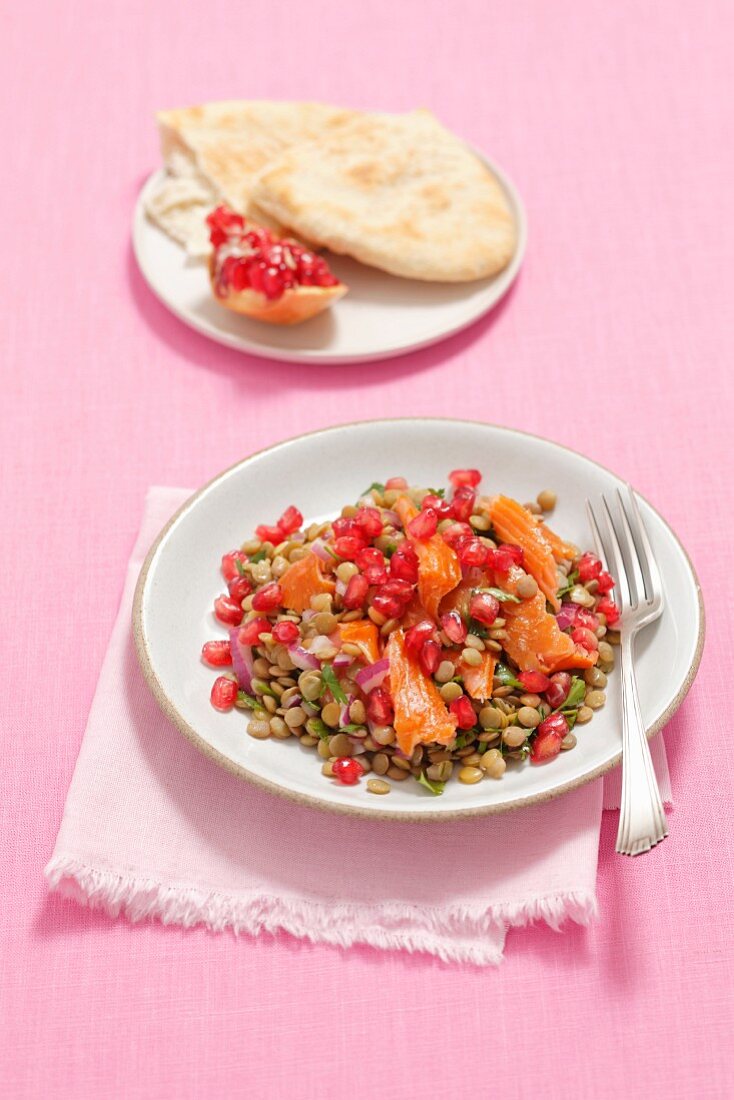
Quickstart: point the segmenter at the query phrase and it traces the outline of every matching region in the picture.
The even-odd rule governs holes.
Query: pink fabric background
[[[734,794],[728,685],[732,649],[731,512],[732,309],[730,275],[734,252],[731,54],[734,11],[729,3],[574,3],[421,2],[196,3],[88,2],[70,5],[29,2],[6,9],[1,48],[9,112],[3,123],[2,403],[1,749],[0,1086],[10,1097],[335,1097],[584,1096],[725,1097],[733,1092],[732,799]],[[45,894],[42,869],[50,854],[148,484],[197,484],[250,451],[307,428],[384,414],[441,413],[495,420],[555,437],[624,473],[666,515],[692,553],[708,599],[708,640],[700,677],[666,735],[676,803],[669,840],[653,854],[631,863],[612,854],[617,818],[605,814],[599,876],[600,921],[587,931],[570,925],[560,936],[543,927],[511,933],[501,970],[481,971],[364,949],[344,953],[283,938],[252,940],[116,922]],[[525,270],[508,301],[472,330],[426,352],[370,368],[304,368],[264,363],[215,346],[179,325],[147,292],[131,258],[128,231],[135,191],[157,160],[153,108],[233,95],[317,98],[390,110],[426,105],[506,168],[523,191],[532,230]]]

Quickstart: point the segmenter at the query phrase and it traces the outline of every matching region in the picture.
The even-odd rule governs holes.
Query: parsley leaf
[[[252,564],[257,563],[263,560],[266,556],[266,552],[265,548],[262,548],[254,554],[249,559]]]
[[[329,689],[335,700],[339,702],[343,705],[347,703],[348,699],[341,686],[331,665],[325,664],[322,668],[322,677],[325,687]]]
[[[525,691],[524,685],[516,678],[511,670],[505,664],[499,663],[495,666],[494,676],[501,681],[502,686],[510,686],[521,689]]]
[[[560,709],[564,711],[568,709],[575,709],[583,700],[585,696],[585,683],[580,677],[574,677],[568,694]]]
[[[362,725],[350,723],[350,724],[339,726],[340,730],[348,733],[352,733],[360,731],[364,731],[365,727]]]
[[[373,482],[360,496],[365,496],[369,494],[372,490],[375,490],[381,494],[385,493],[385,485],[381,483],[377,482]]]
[[[417,780],[417,782],[432,794],[438,796],[442,794],[445,786],[445,782],[433,781],[428,779],[425,773],[423,770]]]
[[[389,543],[384,551],[385,557],[389,560],[395,552],[397,548],[397,545],[393,543]]]
[[[578,579],[578,571],[574,569],[567,577],[567,584],[562,588],[558,590],[558,596],[562,596],[567,594],[576,586]]]
[[[475,590],[476,592],[487,593],[495,597],[500,602],[521,603],[520,599],[516,596],[501,589],[494,587],[487,588],[479,588]]]
[[[245,576],[246,574],[244,566],[242,562],[237,558],[235,558],[234,563],[237,571],[240,577]]]
[[[238,690],[237,697],[237,703],[245,705],[251,709],[255,709],[258,705],[257,699],[242,690]]]
[[[445,489],[437,489],[429,488],[428,493],[441,499],[445,499]]]

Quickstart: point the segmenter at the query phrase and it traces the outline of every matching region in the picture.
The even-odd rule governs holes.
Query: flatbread
[[[196,256],[208,252],[208,236],[204,221],[207,211],[223,200],[235,210],[277,230],[281,228],[279,223],[254,206],[251,200],[252,184],[259,171],[291,144],[327,134],[355,117],[355,112],[317,103],[297,103],[258,101],[223,101],[187,108],[160,111],[157,116],[167,177],[145,207],[152,220]]]
[[[516,227],[505,193],[492,172],[458,139],[425,110],[402,115],[363,114],[312,141],[301,142],[285,150],[262,169],[253,186],[252,199],[271,216],[308,241],[399,276],[430,281],[462,282],[492,276],[508,264],[516,247]]]

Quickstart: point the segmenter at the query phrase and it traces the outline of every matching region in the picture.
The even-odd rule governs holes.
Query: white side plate
[[[251,536],[257,523],[273,521],[293,502],[311,519],[332,516],[344,503],[354,501],[371,483],[402,474],[413,484],[443,485],[451,468],[476,467],[487,472],[484,491],[503,491],[523,501],[533,498],[542,487],[556,490],[559,500],[551,521],[556,532],[585,548],[591,545],[584,512],[584,497],[624,487],[619,478],[599,465],[552,442],[504,428],[459,421],[429,419],[367,422],[330,429],[293,439],[250,457],[218,477],[185,504],[154,544],[142,571],[135,600],[134,629],[143,672],[165,713],[202,751],[230,770],[277,793],[324,808],[379,817],[430,819],[501,811],[556,796],[601,774],[618,760],[621,747],[618,674],[610,674],[607,705],[589,724],[577,728],[578,746],[545,766],[511,765],[502,781],[486,780],[472,787],[451,781],[437,798],[415,783],[394,784],[390,794],[379,798],[367,792],[364,782],[349,788],[321,776],[319,757],[295,741],[258,741],[246,735],[247,712],[217,713],[208,699],[215,673],[199,661],[203,642],[226,635],[211,613],[214,599],[225,588],[219,571],[220,556]],[[663,576],[667,606],[661,618],[640,636],[636,658],[643,716],[649,733],[659,729],[680,704],[697,670],[703,639],[703,611],[698,583],[685,551],[663,519],[643,500],[641,508]]]
[[[218,304],[211,295],[205,263],[187,258],[185,251],[148,220],[145,213],[145,197],[159,186],[164,170],[153,173],[141,190],[134,212],[132,231],[133,248],[140,269],[152,292],[184,323],[219,343],[271,359],[309,363],[350,363],[388,358],[435,343],[463,329],[481,317],[501,299],[515,279],[523,259],[527,238],[526,216],[516,188],[499,169],[484,158],[506,193],[517,224],[518,246],[509,266],[493,279],[457,284],[424,282],[397,278],[344,257],[325,254],[336,275],[350,287],[348,295],[333,308],[305,323],[294,326],[273,326],[237,315]]]

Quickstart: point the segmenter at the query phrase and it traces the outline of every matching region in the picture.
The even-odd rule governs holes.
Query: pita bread
[[[493,276],[508,264],[516,247],[516,226],[504,192],[491,171],[458,139],[425,110],[403,115],[362,114],[311,141],[292,145],[263,169],[253,185],[252,198],[266,212],[306,240],[397,275],[422,280],[460,282]]]
[[[204,223],[206,212],[223,200],[235,210],[277,230],[282,227],[251,203],[252,184],[258,172],[292,143],[316,138],[337,128],[355,117],[355,112],[316,103],[297,103],[258,101],[224,101],[188,108],[160,111],[157,116],[163,157],[169,175],[147,205],[147,214],[192,254],[201,255],[208,251],[208,237]]]

